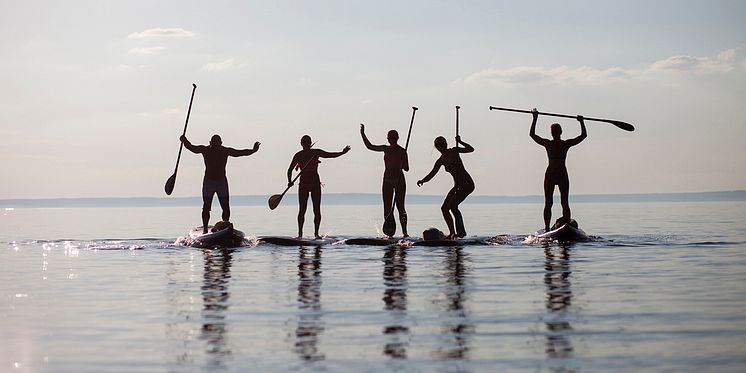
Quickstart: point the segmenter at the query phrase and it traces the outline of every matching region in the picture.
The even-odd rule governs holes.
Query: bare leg
[[[201,214],[203,225],[203,233],[208,233],[208,228],[210,216],[210,210],[203,207],[202,214]]]
[[[311,197],[313,205],[314,221],[314,232],[315,238],[320,239],[319,231],[321,220],[321,210],[320,206],[321,202],[321,187],[320,185],[314,188],[311,192]]]
[[[545,226],[545,231],[549,232],[550,228],[550,224],[552,211],[551,211],[553,204],[553,196],[555,184],[551,183],[545,176],[544,187],[544,191],[545,201],[543,214]]]
[[[224,184],[219,188],[217,192],[218,198],[222,211],[222,220],[229,223],[230,216],[229,193],[228,184],[226,180]]]
[[[407,224],[407,213],[405,207],[406,185],[404,178],[401,179],[396,189],[395,194],[396,206],[398,211],[400,223],[402,228],[402,233],[404,237],[408,237]]]
[[[383,181],[382,186],[383,211],[384,223],[384,227],[388,227],[387,222],[391,222],[390,219],[393,219],[392,212],[394,196],[394,186],[386,181]],[[383,228],[387,235],[390,233],[393,235],[395,232],[395,228],[393,232],[388,232],[388,228]],[[392,222],[394,229],[395,227],[395,222]]]
[[[463,217],[458,207],[474,189],[474,185],[470,185],[466,184],[468,185],[459,186],[456,190],[452,203],[451,211],[455,219],[456,231],[458,237],[462,238],[466,236],[465,226],[464,224]]]
[[[454,195],[455,191],[455,187],[450,190],[445,199],[441,207],[441,211],[445,221],[449,230],[449,238],[452,238],[456,237],[454,226],[454,222],[451,213],[452,202]]]
[[[307,189],[300,185],[298,194],[299,200],[299,212],[297,217],[298,227],[298,238],[303,238],[303,231],[304,219],[307,208],[307,204],[308,200],[309,192]]]
[[[563,213],[563,217],[566,222],[569,222],[571,218],[571,213],[569,205],[569,180],[565,179],[562,183],[559,184],[559,189],[561,197],[561,204]]]

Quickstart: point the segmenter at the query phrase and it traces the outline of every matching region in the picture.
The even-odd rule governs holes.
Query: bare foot
[[[321,236],[317,235],[315,235],[315,239],[319,240],[323,239]]]

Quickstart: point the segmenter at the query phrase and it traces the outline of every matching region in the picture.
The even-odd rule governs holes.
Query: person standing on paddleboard
[[[398,132],[392,129],[388,132],[387,137],[389,145],[372,145],[365,134],[364,124],[360,124],[360,133],[365,146],[370,150],[384,153],[384,163],[385,167],[382,185],[382,194],[384,206],[384,221],[392,218],[393,208],[393,202],[395,202],[399,215],[403,236],[408,238],[407,227],[407,215],[405,207],[406,183],[404,176],[404,171],[409,171],[408,155],[405,149],[398,144],[399,136]]]
[[[212,136],[209,145],[194,145],[190,143],[186,136],[182,135],[180,139],[186,149],[196,154],[202,154],[205,166],[205,171],[202,190],[203,204],[202,213],[203,233],[207,233],[213,196],[217,194],[220,205],[222,209],[222,220],[228,222],[230,218],[229,191],[226,170],[227,159],[229,156],[233,157],[248,156],[253,154],[259,150],[260,143],[255,141],[253,149],[235,149],[222,146],[222,140],[218,134]]]
[[[449,191],[442,204],[441,209],[444,219],[448,227],[449,231],[448,239],[464,238],[466,235],[463,218],[461,213],[458,207],[475,188],[474,181],[466,170],[461,159],[460,154],[473,152],[474,148],[461,140],[460,136],[456,136],[456,143],[464,146],[460,147],[448,148],[446,139],[440,135],[434,141],[434,146],[441,154],[430,173],[422,179],[417,182],[418,187],[431,180],[438,172],[441,167],[445,167],[445,170],[452,175],[454,183],[453,188]],[[454,228],[454,219],[455,221],[455,231]]]
[[[321,198],[321,184],[318,170],[319,158],[334,158],[339,157],[349,152],[351,146],[345,146],[341,152],[329,152],[319,149],[312,148],[311,136],[305,135],[301,138],[300,143],[303,149],[294,155],[287,171],[288,186],[293,186],[292,173],[295,168],[301,171],[298,194],[299,198],[299,211],[297,219],[298,223],[298,238],[302,238],[303,234],[303,228],[309,193],[312,198],[314,218],[314,234],[315,238],[320,239],[319,231],[321,219],[321,212],[320,208]]]
[[[540,137],[536,133],[536,126],[539,113],[534,108],[532,112],[533,118],[530,130],[530,137],[538,144],[545,148],[548,156],[548,166],[545,172],[544,184],[544,191],[545,201],[543,215],[545,226],[545,231],[549,232],[553,202],[553,195],[555,186],[559,187],[563,214],[561,219],[566,222],[571,222],[571,212],[569,206],[569,179],[566,164],[566,159],[569,148],[578,144],[587,137],[587,133],[583,116],[578,115],[577,119],[581,127],[581,133],[578,137],[567,140],[561,140],[562,129],[559,123],[554,123],[550,126],[552,138],[551,140]]]

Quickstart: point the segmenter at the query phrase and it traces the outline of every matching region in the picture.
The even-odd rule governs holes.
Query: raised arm
[[[474,149],[470,144],[466,143],[461,140],[460,136],[456,136],[456,142],[464,146],[463,148],[456,148],[459,153],[469,153],[474,151]]]
[[[196,146],[190,143],[186,136],[182,135],[180,138],[180,140],[184,146],[186,148],[190,151],[197,154],[202,153],[203,153],[204,149],[206,149],[206,146],[202,146],[200,145]]]
[[[536,125],[538,118],[538,111],[534,108],[532,111],[532,117],[533,115],[532,123],[530,129],[530,136],[536,143],[540,145],[545,146],[549,143],[549,140],[541,137],[536,134]]]
[[[568,140],[567,143],[569,146],[573,146],[578,144],[584,140],[587,136],[587,132],[586,127],[584,121],[584,117],[578,114],[577,119],[580,123],[581,129],[581,133],[578,137]]]
[[[420,186],[429,181],[436,175],[442,165],[441,161],[439,158],[435,163],[432,169],[428,175],[427,175],[422,179],[418,181],[417,180],[417,185]]]
[[[248,156],[253,154],[257,152],[259,148],[260,144],[260,142],[255,142],[253,149],[240,149],[226,148],[228,151],[228,155],[233,157]]]
[[[320,149],[316,149],[316,155],[320,158],[334,158],[339,157],[347,153],[352,148],[348,145],[340,152],[328,152]]]
[[[383,145],[375,145],[371,144],[366,135],[364,131],[364,124],[360,123],[360,133],[363,141],[367,149],[374,151],[383,151],[387,148]]]

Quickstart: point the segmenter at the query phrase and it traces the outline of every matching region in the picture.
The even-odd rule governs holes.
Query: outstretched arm
[[[530,137],[538,144],[544,146],[546,146],[549,141],[549,140],[545,139],[541,137],[536,134],[536,125],[538,118],[538,111],[534,108],[532,111],[532,117],[533,115],[532,123],[530,129]]]
[[[202,153],[206,147],[201,145],[197,146],[194,145],[190,143],[186,136],[182,135],[180,138],[180,140],[184,146],[186,148],[190,151],[197,154]]]
[[[442,165],[440,159],[438,159],[434,165],[432,169],[428,175],[427,175],[422,179],[418,181],[417,180],[417,185],[420,186],[429,181],[436,175]]]
[[[320,158],[334,158],[339,157],[347,153],[352,148],[348,145],[340,152],[329,152],[322,150],[317,150],[317,156]]]
[[[474,148],[470,145],[469,144],[462,141],[460,137],[461,136],[456,136],[456,142],[464,146],[463,148],[457,148],[457,151],[460,153],[469,153],[474,151]]]
[[[382,145],[375,145],[371,144],[366,135],[364,131],[364,124],[360,123],[360,133],[363,141],[365,145],[369,150],[376,151],[384,151],[386,146]]]
[[[253,154],[257,152],[259,148],[260,144],[260,142],[255,142],[253,149],[240,149],[226,148],[228,151],[228,155],[233,157],[248,156]]]
[[[573,139],[568,140],[567,142],[569,146],[573,146],[578,144],[584,140],[587,136],[587,132],[586,127],[584,121],[584,117],[578,114],[577,119],[580,123],[581,129],[581,134],[577,137]]]

